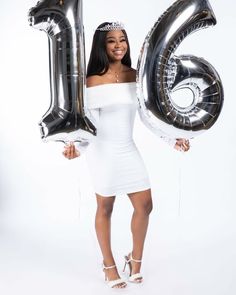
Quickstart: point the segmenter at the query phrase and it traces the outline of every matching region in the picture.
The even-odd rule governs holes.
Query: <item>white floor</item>
[[[9,295],[22,294],[26,295],[51,294],[63,295],[86,294],[108,294],[113,291],[106,286],[101,268],[101,258],[94,231],[92,221],[88,222],[82,213],[79,224],[72,224],[67,228],[36,228],[5,228],[0,233],[0,294]],[[143,294],[180,295],[231,295],[235,294],[236,286],[235,273],[236,275],[235,252],[236,244],[232,230],[229,230],[229,223],[221,224],[218,230],[209,232],[209,228],[202,226],[200,221],[197,227],[191,220],[185,220],[180,216],[170,219],[162,219],[158,221],[157,216],[150,218],[150,224],[146,242],[142,272],[145,280],[142,285],[129,284],[127,289],[116,291],[126,294]],[[113,224],[113,249],[117,264],[121,272],[123,265],[123,255],[129,251],[130,241],[129,228],[124,226],[128,219],[120,220],[114,213]]]

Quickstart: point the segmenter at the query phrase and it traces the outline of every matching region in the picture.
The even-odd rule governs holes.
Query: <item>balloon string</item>
[[[82,197],[80,185],[80,176],[78,179],[78,201],[79,199],[78,206],[78,220],[80,220],[81,216],[81,201]]]
[[[178,208],[178,216],[182,215],[181,214],[181,208],[182,192],[182,165],[183,163],[182,158],[184,154],[184,152],[181,152],[182,155],[180,156],[179,165],[179,177],[178,182],[179,190],[178,195],[179,193]]]
[[[181,171],[182,173],[181,169],[181,165],[179,165],[179,194],[178,209],[178,216],[180,216],[181,210],[181,192],[182,194],[181,187]]]

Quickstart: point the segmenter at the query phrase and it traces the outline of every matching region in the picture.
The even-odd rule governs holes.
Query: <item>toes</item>
[[[139,283],[141,283],[143,279],[144,278],[138,278],[135,280]]]
[[[128,285],[125,283],[120,283],[120,284],[113,286],[116,288],[124,288]]]

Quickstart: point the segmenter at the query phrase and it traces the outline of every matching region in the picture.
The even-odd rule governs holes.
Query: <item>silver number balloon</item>
[[[180,137],[190,138],[195,136],[210,128],[214,124],[218,117],[222,108],[223,102],[223,87],[219,76],[215,69],[208,62],[201,58],[190,55],[180,56],[178,57],[174,55],[176,49],[186,36],[193,32],[216,24],[216,19],[208,0],[178,0],[160,17],[145,39],[138,62],[137,73],[137,92],[140,106],[139,110],[140,116],[144,124],[148,126],[155,134],[156,129],[160,129],[170,136],[175,138]],[[191,90],[193,99],[191,103],[184,107],[175,103],[173,96],[175,92],[186,88]]]
[[[36,6],[30,9],[29,14],[29,19],[30,25],[37,29],[45,31],[48,35],[49,45],[50,75],[51,103],[49,108],[39,123],[42,137],[46,141],[51,140],[67,142],[72,141],[86,142],[96,134],[96,128],[89,119],[85,116],[84,105],[85,77],[85,58],[84,37],[82,11],[82,0],[44,0],[38,2]]]

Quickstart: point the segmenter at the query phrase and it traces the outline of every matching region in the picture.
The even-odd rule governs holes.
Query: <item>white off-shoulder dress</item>
[[[136,95],[136,82],[130,82],[128,83],[118,83],[104,84],[87,88],[86,91],[86,102],[88,113],[92,122],[94,123],[97,129],[97,134],[89,145],[85,153],[87,162],[95,192],[100,195],[105,196],[112,196],[131,193],[146,190],[150,188],[150,180],[143,160],[133,139],[133,130],[135,117],[138,106],[138,101]],[[76,146],[82,153],[84,147]]]

